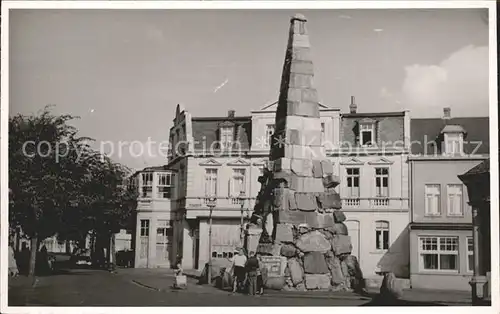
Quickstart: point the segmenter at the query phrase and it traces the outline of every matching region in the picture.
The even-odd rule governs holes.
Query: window
[[[213,168],[209,169],[205,169],[205,195],[208,196],[216,196],[217,194],[217,169],[211,169]]]
[[[153,177],[153,173],[151,172],[145,172],[147,173],[142,173],[142,197],[152,197]]]
[[[157,174],[158,178],[158,188],[157,186],[158,192],[158,197],[161,198],[167,198],[167,199],[171,198],[172,180],[172,174],[170,173],[159,173]]]
[[[158,262],[167,262],[168,260],[171,243],[168,238],[172,236],[172,230],[171,225],[169,220],[158,220],[157,223],[156,246],[156,257]]]
[[[467,263],[467,268],[469,272],[473,272],[474,266],[474,251],[473,238],[471,237],[467,237],[467,252],[468,256]]]
[[[376,194],[377,197],[388,197],[389,195],[388,183],[389,181],[389,169],[387,168],[375,168]]]
[[[462,216],[463,214],[463,201],[462,192],[463,186],[460,184],[451,184],[447,186],[447,212],[449,216]]]
[[[428,216],[435,216],[440,215],[440,185],[434,184],[428,184],[430,185],[425,185],[425,215]]]
[[[348,197],[354,198],[358,198],[360,195],[360,169],[358,168],[347,168],[347,187]]]
[[[376,221],[376,249],[379,250],[388,250],[389,248],[389,222],[385,221]]]
[[[373,146],[375,142],[374,139],[374,125],[372,124],[360,124],[360,132],[361,146]]]
[[[458,271],[458,237],[420,237],[420,248],[419,246],[421,261],[420,267],[423,270]]]
[[[239,196],[242,191],[244,195],[246,190],[245,185],[245,169],[233,169],[233,174],[230,183],[230,196],[234,196],[235,197]]]
[[[149,236],[149,220],[145,219],[147,220],[142,220],[140,221],[141,225],[140,230],[140,235],[143,236]]]
[[[323,121],[321,124],[321,143],[325,143],[325,124]]]
[[[146,219],[147,220],[140,220],[140,236],[139,255],[141,259],[146,259],[149,254],[148,255],[149,245],[149,229],[150,221]]]
[[[462,134],[445,134],[444,138],[445,140],[445,151],[444,149],[445,154],[453,155],[460,154],[462,153],[463,143],[463,138]]]
[[[233,139],[234,133],[234,128],[232,127],[221,127],[220,132],[220,136],[221,148],[228,148],[232,146]]]
[[[271,146],[272,144],[272,136],[275,130],[275,125],[273,124],[268,124],[266,127],[266,140],[267,146]]]

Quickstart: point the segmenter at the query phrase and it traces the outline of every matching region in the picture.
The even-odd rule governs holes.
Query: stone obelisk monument
[[[261,189],[258,195],[252,222],[247,231],[247,250],[258,252],[266,269],[265,284],[268,288],[294,290],[310,290],[319,289],[342,290],[350,288],[355,279],[360,280],[359,266],[355,258],[350,255],[352,248],[346,227],[343,223],[346,218],[340,210],[341,204],[340,197],[334,189],[340,182],[333,174],[333,166],[325,154],[321,140],[321,126],[317,91],[314,86],[314,72],[305,16],[298,14],[291,18],[289,36],[281,82],[280,92],[275,122],[275,128],[268,163],[264,170],[264,175],[259,178]]]

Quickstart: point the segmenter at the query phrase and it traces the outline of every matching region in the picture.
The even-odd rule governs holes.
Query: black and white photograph
[[[130,308],[138,311],[166,307],[241,307],[284,307],[298,312],[303,307],[343,307],[346,312],[364,305],[379,313],[385,307],[426,307],[418,311],[455,311],[473,306],[478,313],[500,312],[498,174],[497,2],[491,1],[1,1],[1,264],[1,313],[53,313],[83,309],[103,313]]]

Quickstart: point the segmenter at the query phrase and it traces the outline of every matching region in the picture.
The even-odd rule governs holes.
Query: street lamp
[[[216,205],[216,199],[215,197],[211,197],[208,201],[207,205],[209,208],[209,250],[208,271],[208,276],[207,280],[210,285],[211,283],[211,276],[212,268],[211,270],[212,264],[212,215],[213,209]]]
[[[243,227],[244,221],[243,214],[245,197],[245,193],[244,191],[240,191],[240,193],[238,199],[241,207],[240,212],[241,213],[240,218],[240,238],[242,247],[243,247],[244,241],[244,225]]]

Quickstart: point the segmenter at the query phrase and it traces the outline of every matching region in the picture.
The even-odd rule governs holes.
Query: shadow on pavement
[[[373,296],[371,301],[361,305],[359,306],[443,306],[445,305],[439,303],[433,302],[429,302],[411,301],[396,299],[390,299],[382,298],[378,295],[374,296]]]

